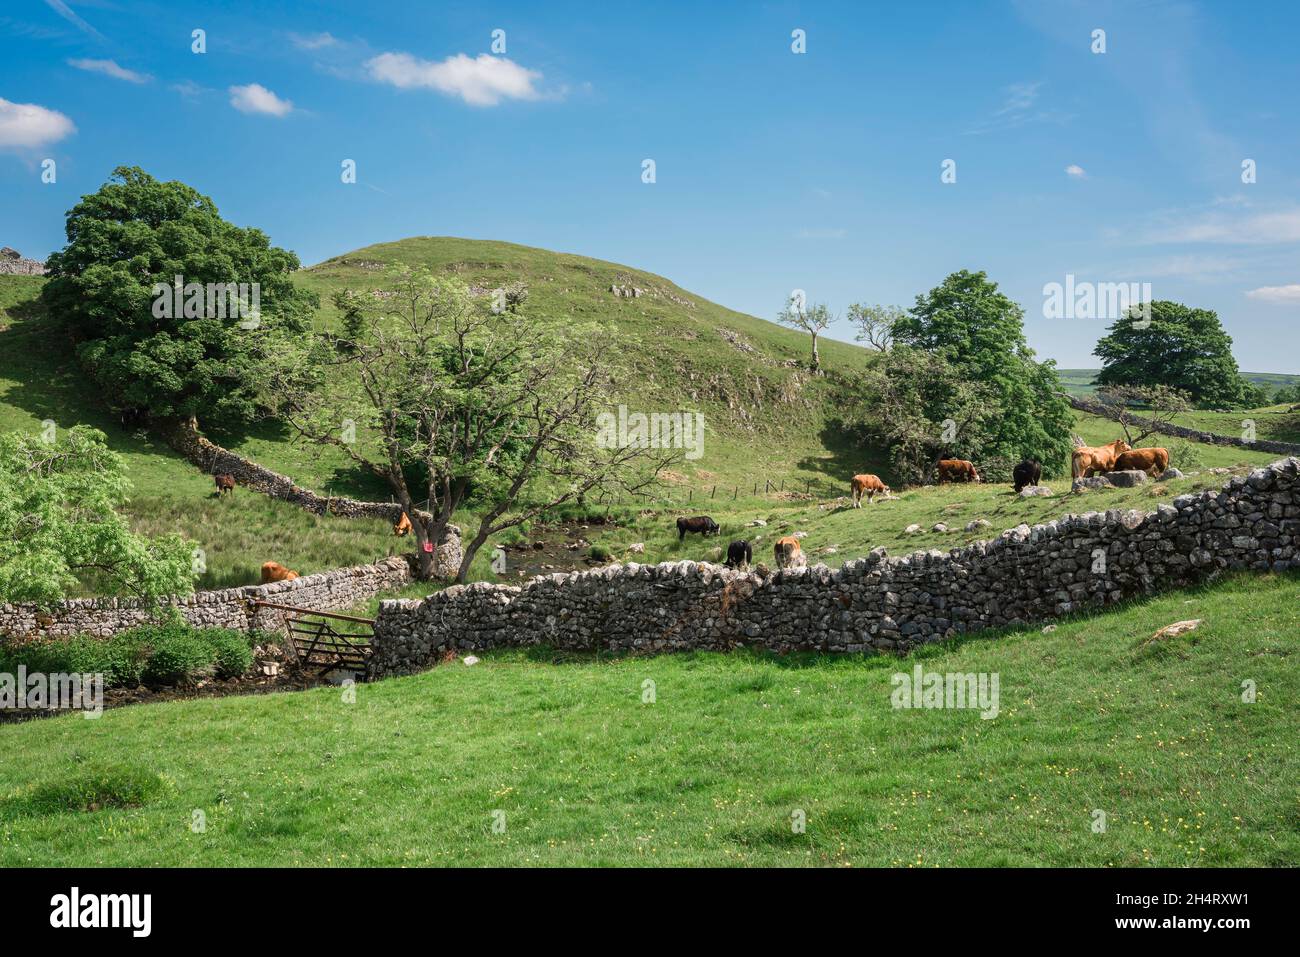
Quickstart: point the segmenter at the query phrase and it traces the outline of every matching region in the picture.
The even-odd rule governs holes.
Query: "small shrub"
[[[610,560],[611,554],[608,548],[600,545],[593,545],[590,549],[590,557],[595,560],[600,561]]]
[[[197,630],[186,627],[166,626],[160,628],[140,629],[142,641],[149,647],[149,656],[142,675],[145,682],[151,685],[173,685],[190,680],[212,665],[216,655],[212,646],[200,636]]]
[[[253,654],[249,640],[243,633],[228,629],[207,629],[200,634],[213,651],[217,678],[235,678],[246,674],[253,666]]]
[[[1206,465],[1201,450],[1196,443],[1188,441],[1171,442],[1168,447],[1170,467],[1175,467],[1185,472],[1203,469]]]

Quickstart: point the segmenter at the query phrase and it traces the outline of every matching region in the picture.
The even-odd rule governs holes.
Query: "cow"
[[[778,568],[787,568],[801,563],[803,557],[800,542],[794,535],[781,537],[774,545],[774,557]]]
[[[400,518],[393,526],[393,532],[394,536],[405,536],[412,533],[412,524],[408,515],[406,512],[402,512]]]
[[[227,492],[231,492],[235,489],[236,483],[235,478],[229,474],[214,474],[214,480],[218,497]]]
[[[1169,453],[1165,448],[1157,447],[1150,447],[1126,451],[1117,456],[1113,471],[1138,470],[1146,472],[1154,478],[1161,474],[1169,467]]]
[[[738,540],[730,543],[727,550],[726,567],[734,569],[740,567],[746,567],[752,563],[752,548],[748,540]]]
[[[1080,446],[1072,451],[1072,477],[1076,479],[1090,476],[1095,472],[1104,472],[1114,470],[1117,457],[1131,448],[1123,439],[1118,439],[1106,445],[1095,447]]]
[[[981,482],[982,480],[972,462],[958,459],[942,459],[937,462],[937,476],[940,483],[947,481],[954,482]]]
[[[888,495],[891,489],[877,476],[873,474],[859,474],[852,477],[851,482],[851,490],[854,508],[860,508],[863,495],[865,494],[870,505],[872,503],[874,495],[878,493]]]
[[[683,540],[688,532],[701,534],[703,536],[720,534],[719,525],[711,518],[707,516],[696,516],[691,518],[679,517],[676,522],[679,533],[679,541]]]
[[[1015,466],[1013,473],[1013,483],[1014,491],[1018,493],[1028,486],[1039,486],[1041,478],[1041,464],[1035,460],[1025,460]]]
[[[261,584],[283,581],[291,581],[300,577],[298,573],[287,568],[275,562],[268,561],[261,565]]]

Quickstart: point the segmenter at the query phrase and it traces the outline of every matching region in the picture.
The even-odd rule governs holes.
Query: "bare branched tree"
[[[810,333],[811,339],[811,354],[810,369],[815,373],[820,373],[820,359],[818,347],[818,337],[831,323],[834,319],[825,304],[806,304],[801,295],[796,294],[791,297],[777,317],[779,322]]]
[[[1151,435],[1166,432],[1168,426],[1176,424],[1174,419],[1192,409],[1188,393],[1163,385],[1153,386],[1104,386],[1097,391],[1097,400],[1109,409],[1110,414],[1123,429],[1127,443],[1134,447]]]
[[[854,303],[848,307],[847,318],[857,327],[856,340],[865,343],[881,352],[886,352],[892,347],[895,325],[905,316],[905,310],[899,306],[865,305]]]

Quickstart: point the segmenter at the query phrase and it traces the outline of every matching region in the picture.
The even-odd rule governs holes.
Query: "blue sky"
[[[309,264],[361,246],[417,234],[500,239],[587,255],[647,269],[731,308],[772,319],[795,287],[841,314],[852,301],[907,304],[956,268],[983,269],[1025,308],[1030,345],[1067,367],[1098,365],[1090,352],[1106,320],[1044,317],[1043,286],[1051,282],[1149,282],[1153,295],[1218,310],[1246,371],[1300,372],[1300,23],[1300,3],[1147,3],[592,3],[116,2],[112,0],[7,0],[0,12],[0,243],[41,259],[63,243],[63,214],[121,163],[187,182],[214,198],[226,218],[262,229]],[[342,160],[356,160],[357,183],[340,182]],[[642,183],[642,160],[656,161],[656,183]],[[206,53],[191,52],[194,29],[205,30]],[[44,159],[56,162],[57,182],[42,183]],[[946,159],[956,162],[956,183],[940,182]],[[806,31],[806,53],[791,51],[795,29]],[[1105,30],[1106,52],[1091,52],[1095,29]],[[1246,159],[1255,161],[1256,182],[1241,182]],[[505,52],[492,50],[494,29],[505,31]],[[852,337],[842,321],[830,334]]]

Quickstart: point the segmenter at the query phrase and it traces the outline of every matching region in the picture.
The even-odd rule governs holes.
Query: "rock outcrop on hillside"
[[[0,274],[27,275],[44,275],[46,271],[45,263],[22,257],[17,250],[7,246],[0,249]]]

